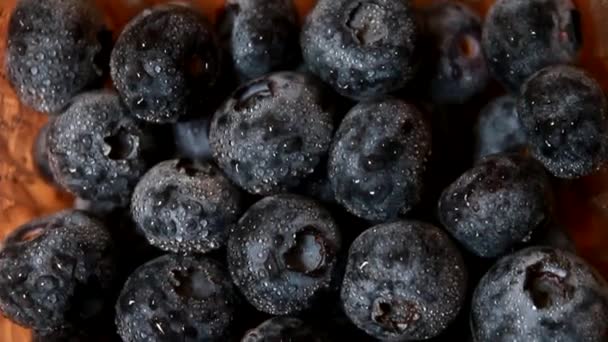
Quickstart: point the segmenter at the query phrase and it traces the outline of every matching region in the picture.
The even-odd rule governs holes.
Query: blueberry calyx
[[[537,263],[530,266],[526,269],[526,276],[524,284],[524,289],[528,294],[534,305],[538,309],[548,309],[553,306],[558,305],[563,305],[571,299],[574,292],[574,288],[566,282],[568,274],[565,270],[558,268],[553,268],[549,269],[541,263]]]
[[[355,40],[361,45],[371,45],[386,38],[389,30],[382,19],[385,15],[384,9],[380,6],[372,2],[358,2],[353,7],[348,18],[346,25],[351,31]]]
[[[385,329],[389,331],[401,334],[405,332],[412,323],[420,319],[420,314],[416,305],[408,301],[395,299],[389,300],[381,297],[375,299],[372,305],[371,319]]]
[[[135,153],[137,152],[139,143],[137,137],[129,133],[124,127],[119,127],[115,133],[104,138],[105,145],[104,146],[104,155],[113,160],[123,160],[132,158]]]
[[[295,244],[283,255],[286,267],[290,270],[308,275],[313,275],[322,271],[327,266],[331,253],[329,253],[325,240],[317,230],[307,228],[296,234],[295,240]]]
[[[201,170],[197,167],[195,162],[193,160],[186,158],[181,158],[183,159],[179,159],[175,167],[181,173],[183,173],[190,177],[193,177],[197,175]]]
[[[208,277],[202,270],[190,269],[177,269],[171,271],[174,282],[173,287],[178,295],[184,298],[191,298],[197,300],[204,300],[209,297],[218,290],[218,288],[215,283],[206,278]]]

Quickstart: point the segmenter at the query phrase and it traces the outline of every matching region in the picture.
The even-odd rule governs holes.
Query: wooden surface
[[[60,192],[43,180],[35,169],[31,155],[31,151],[36,131],[46,122],[46,117],[21,105],[7,83],[4,74],[4,52],[6,41],[6,31],[8,19],[15,4],[15,0],[0,0],[0,183],[0,239],[17,226],[37,216],[52,212],[71,205],[72,200],[69,195]],[[581,254],[608,275],[608,168],[574,184],[565,184],[560,187],[559,212],[574,236]],[[583,14],[585,46],[582,56],[582,64],[600,79],[604,88],[608,90],[608,67],[606,61],[608,54],[608,25],[600,25],[608,15],[608,1],[600,0],[578,0],[577,3]],[[158,0],[97,0],[105,15],[109,27],[116,33],[134,15],[147,6],[164,1]],[[0,319],[0,342],[21,342],[30,341],[29,332],[4,319]],[[212,19],[222,6],[223,0],[193,0]],[[492,0],[471,0],[465,1],[481,12],[486,11]],[[314,0],[297,0],[299,12],[303,15],[313,6]],[[418,5],[428,3],[433,0],[413,0]]]

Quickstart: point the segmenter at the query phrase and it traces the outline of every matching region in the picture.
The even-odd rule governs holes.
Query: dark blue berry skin
[[[608,106],[605,95],[600,85],[585,72],[574,67],[566,66],[554,66],[543,69],[531,77],[524,85],[518,101],[517,111],[521,123],[527,135],[532,154],[556,177],[570,179],[582,177],[596,171],[608,158]]]
[[[341,247],[341,238],[338,228],[328,211],[314,201],[295,195],[280,195],[265,198],[253,205],[244,215],[229,235],[227,254],[229,269],[234,282],[246,298],[257,310],[274,315],[288,315],[307,310],[318,304],[322,304],[322,298],[335,289],[337,255]]]
[[[176,151],[179,157],[186,158],[198,161],[207,161],[212,159],[212,153],[209,140],[209,129],[211,118],[207,117],[198,118],[180,121],[173,126],[173,134],[175,142]]]
[[[417,66],[416,55],[418,31],[413,12],[408,1],[396,0],[362,1],[338,0],[320,0],[310,14],[303,27],[301,35],[301,43],[303,58],[309,70],[331,86],[340,94],[355,99],[371,99],[380,97],[403,88],[413,77]]]
[[[387,221],[407,213],[420,201],[423,185],[423,177],[431,150],[431,134],[418,109],[397,99],[387,99],[376,102],[361,103],[352,108],[342,122],[336,134],[330,154],[329,163],[329,176],[336,200],[356,216],[372,221]]]
[[[476,342],[526,341],[535,342],[575,342],[579,341],[600,342],[608,340],[608,286],[598,273],[577,256],[568,252],[548,247],[532,247],[506,257],[498,261],[481,280],[475,291],[472,304],[471,327]]]
[[[458,104],[466,102],[474,96],[484,90],[489,80],[489,73],[481,46],[481,35],[482,29],[481,18],[465,5],[455,2],[448,1],[441,2],[421,11],[423,26],[423,43],[428,44],[427,51],[431,61],[425,63],[419,77],[428,83],[428,97],[434,104]]]
[[[131,205],[131,214],[140,231],[144,234],[151,244],[165,251],[185,253],[204,253],[220,248],[225,244],[230,227],[235,224],[242,212],[241,192],[210,162],[195,162],[185,159],[176,159],[162,162],[156,165],[143,176],[134,190]]]
[[[241,340],[241,342],[281,342],[285,341],[294,342],[320,342],[324,341],[321,335],[313,330],[313,329],[300,319],[291,317],[275,317],[267,320],[255,328],[248,331]]]
[[[35,164],[38,170],[41,174],[47,181],[54,182],[49,160],[48,156],[47,139],[50,123],[50,122],[42,127],[38,132],[35,142],[33,146],[33,156]]]
[[[475,131],[476,138],[475,155],[475,159],[479,160],[488,155],[507,152],[519,152],[525,150],[527,143],[527,139],[525,131],[521,124],[517,114],[517,99],[511,96],[506,95],[494,99],[483,108],[477,120]]]
[[[145,10],[131,21],[125,28],[116,43],[110,61],[112,79],[125,104],[136,117],[149,122],[158,123],[176,122],[180,117],[191,116],[200,113],[209,101],[208,97],[210,90],[216,83],[220,70],[220,59],[217,39],[208,22],[200,13],[186,5],[161,5]]]
[[[9,22],[6,58],[7,76],[21,101],[39,111],[51,114],[58,114],[74,96],[99,83],[105,67],[103,59],[104,51],[110,48],[106,43],[109,34],[105,28],[102,18],[93,2],[88,0],[23,0],[18,2]]]
[[[482,38],[482,45],[489,67],[495,78],[499,81],[511,92],[516,94],[521,86],[528,77],[547,66],[575,62],[582,43],[580,14],[571,0],[498,0],[491,8],[486,18]]]
[[[138,268],[129,278],[124,286],[116,305],[116,324],[123,341],[183,341],[189,342],[200,341],[227,341],[235,316],[238,298],[228,275],[218,263],[210,259],[200,257],[184,256],[168,254],[153,260]]]
[[[541,165],[531,158],[518,155],[494,155],[486,158],[465,173],[447,188],[443,192],[438,204],[438,213],[440,222],[464,247],[477,256],[489,258],[501,256],[522,244],[530,241],[535,230],[547,222],[551,214],[552,201],[549,179]]]
[[[228,0],[225,5],[224,13],[220,19],[220,35],[230,55],[233,69],[242,81],[253,79],[275,71],[290,70],[297,66],[300,60],[299,35],[299,26],[297,22],[297,14],[292,0]]]
[[[280,193],[296,188],[304,178],[313,173],[315,169],[329,149],[333,133],[333,115],[326,105],[322,86],[308,76],[291,72],[281,72],[268,75],[250,82],[237,89],[215,114],[210,127],[210,141],[214,157],[219,166],[232,181],[250,193],[258,195],[266,195]]]
[[[365,231],[354,241],[350,248],[347,267],[341,290],[341,297],[345,312],[358,328],[375,338],[388,341],[404,341],[428,339],[439,335],[456,317],[464,301],[467,285],[467,275],[462,255],[447,234],[438,228],[429,224],[413,221],[398,221],[393,223],[376,226]]]
[[[80,211],[65,211],[37,219],[19,227],[6,238],[0,251],[0,310],[6,317],[23,326],[47,333],[80,324],[99,314],[113,284],[115,265],[113,246],[108,232],[101,222]]]
[[[108,201],[124,206],[129,202],[132,191],[140,178],[160,155],[156,156],[151,155],[155,145],[152,135],[152,131],[131,117],[117,95],[109,92],[93,92],[78,96],[64,113],[53,121],[48,136],[48,152],[51,168],[56,182],[77,196],[87,200]]]

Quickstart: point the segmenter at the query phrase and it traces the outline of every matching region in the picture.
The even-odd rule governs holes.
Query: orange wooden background
[[[46,117],[20,105],[6,81],[4,73],[4,53],[6,38],[7,23],[16,0],[0,0],[0,96],[0,240],[4,237],[10,230],[34,217],[55,211],[71,205],[71,198],[44,182],[35,169],[30,152],[37,129],[45,123]],[[563,184],[560,188],[560,211],[563,220],[574,235],[580,253],[608,276],[608,167],[603,171],[573,184]],[[608,89],[608,25],[601,25],[608,16],[608,1],[598,0],[575,0],[582,12],[584,20],[584,49],[581,60],[582,64],[600,80],[605,89]],[[103,10],[110,28],[116,32],[133,16],[143,8],[152,4],[163,2],[163,0],[96,0]],[[0,342],[22,342],[29,341],[29,332],[0,317]],[[193,0],[212,19],[221,8],[224,0]],[[493,0],[462,0],[484,13]],[[315,0],[296,0],[299,12],[303,15],[313,6]],[[413,0],[418,6],[435,0]]]

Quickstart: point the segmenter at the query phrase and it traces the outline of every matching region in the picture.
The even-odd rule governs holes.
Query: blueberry
[[[7,75],[21,101],[39,111],[55,114],[62,110],[75,95],[99,83],[104,69],[103,52],[110,49],[107,43],[109,33],[105,28],[102,18],[92,1],[72,0],[20,0],[17,4],[8,25],[8,38],[6,56]]]
[[[115,261],[110,236],[102,223],[80,211],[65,211],[37,219],[19,227],[6,238],[0,250],[0,309],[5,316],[21,325],[47,333],[81,323],[92,318],[101,311],[113,282]]]
[[[246,298],[257,310],[274,315],[287,315],[310,309],[321,301],[324,296],[333,290],[336,273],[336,257],[341,247],[341,239],[337,226],[328,212],[314,201],[294,195],[279,195],[265,198],[255,204],[245,213],[229,236],[227,251],[229,268],[234,282]]]
[[[291,317],[274,317],[264,322],[255,328],[247,332],[240,342],[280,342],[284,341],[295,342],[321,342],[325,340],[309,326],[300,319]]]
[[[488,272],[481,280],[475,291],[472,304],[471,325],[475,341],[557,341],[564,342],[587,341],[606,341],[608,337],[608,285],[594,270],[581,259],[571,253],[548,247],[533,247],[501,259]]]
[[[518,117],[517,112],[517,101],[513,96],[506,95],[497,98],[489,102],[482,110],[480,114],[475,128],[476,142],[475,159],[479,160],[488,155],[507,152],[519,152],[526,149],[527,141],[526,134]]]
[[[429,224],[412,221],[400,221],[373,227],[362,233],[351,245],[341,293],[342,302],[347,315],[358,327],[375,338],[388,341],[399,341],[422,340],[437,336],[455,319],[465,299],[467,276],[462,256],[456,246],[443,231]]]
[[[166,251],[188,253],[196,252],[203,253],[220,248],[226,243],[229,228],[238,220],[242,209],[240,192],[216,167],[208,162],[195,163],[187,159],[178,159],[161,162],[144,175],[134,190],[131,205],[131,214],[140,231],[144,234],[151,244]]]
[[[175,143],[178,155],[181,157],[199,161],[205,161],[213,159],[209,139],[209,129],[211,118],[207,117],[202,118],[200,118],[178,121],[173,127],[173,134],[175,139]]]
[[[37,134],[32,153],[35,165],[40,173],[47,181],[54,182],[53,176],[48,156],[47,142],[47,138],[49,129],[51,122],[49,122],[40,129]]]
[[[297,187],[304,178],[312,173],[329,149],[333,132],[333,116],[325,107],[325,102],[320,85],[308,76],[291,72],[279,72],[254,80],[236,90],[215,114],[210,127],[210,142],[215,159],[220,167],[231,180],[250,193],[264,195],[284,192]]]
[[[151,161],[157,156],[150,156],[154,146],[152,134],[146,127],[129,116],[128,112],[117,95],[107,92],[85,93],[76,98],[67,110],[53,121],[48,136],[48,155],[55,180],[63,187],[81,198],[89,200],[111,201],[123,206],[128,203],[132,190],[139,179],[151,165]]]
[[[551,65],[575,62],[582,43],[581,28],[581,15],[571,0],[499,0],[494,3],[487,16],[482,35],[482,46],[490,69],[494,76],[511,92],[517,93],[520,87],[528,77],[543,68]]]
[[[522,243],[529,242],[535,230],[547,221],[551,214],[551,190],[549,180],[542,166],[531,158],[518,155],[493,155],[484,159],[445,189],[438,203],[439,218],[443,226],[468,250],[478,256],[491,258],[505,254]]]
[[[520,121],[528,138],[532,154],[556,177],[569,179],[585,176],[597,170],[607,160],[608,150],[608,106],[602,89],[598,83],[582,70],[567,66],[554,66],[543,69],[531,77],[523,86],[517,109]]]
[[[137,269],[126,282],[116,305],[116,324],[120,335],[124,341],[226,341],[236,313],[238,298],[229,277],[220,265],[210,259],[199,257],[173,255],[169,254],[150,261]]]
[[[438,3],[422,11],[423,29],[424,42],[429,45],[427,49],[430,61],[425,65],[420,75],[427,83],[429,98],[435,103],[446,104],[463,103],[484,90],[489,80],[489,74],[481,46],[481,35],[482,29],[481,18],[465,5],[455,2],[448,1]]]
[[[329,176],[336,199],[352,213],[360,217],[373,221],[386,221],[408,212],[420,201],[423,184],[423,176],[431,149],[431,133],[417,109],[397,99],[388,99],[377,102],[361,103],[352,108],[342,122],[336,134],[330,154],[329,165]]]
[[[156,123],[176,122],[178,118],[199,113],[206,104],[210,90],[216,83],[220,70],[220,60],[217,40],[206,19],[193,9],[186,5],[172,4],[174,5],[162,5],[145,10],[130,22],[123,31],[117,41],[110,62],[112,79],[116,88],[127,106],[138,119]]]
[[[225,5],[225,9],[220,21],[220,30],[232,60],[233,67],[242,80],[247,80],[257,78],[274,71],[289,70],[294,68],[300,60],[299,37],[299,27],[297,21],[297,14],[292,0],[228,0]]]
[[[345,96],[357,99],[366,99],[377,98],[402,88],[413,78],[416,68],[417,29],[413,12],[408,1],[396,0],[357,1],[345,0],[320,0],[309,15],[302,30],[301,43],[303,57],[309,70],[331,86],[339,93]]]

